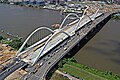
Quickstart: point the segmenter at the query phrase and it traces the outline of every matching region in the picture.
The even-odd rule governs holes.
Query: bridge
[[[89,8],[87,5],[86,8],[83,13],[82,16],[79,17],[77,14],[73,13],[68,14],[62,22],[59,28],[54,30],[51,29],[47,27],[41,27],[33,31],[27,38],[16,54],[16,58],[12,60],[14,61],[9,65],[9,67],[0,73],[0,80],[2,80],[6,78],[9,75],[16,70],[24,67],[27,66],[28,72],[29,73],[22,78],[22,79],[29,80],[46,80],[46,77],[48,73],[54,65],[60,61],[64,56],[68,54],[71,49],[77,45],[79,45],[80,41],[84,39],[85,37],[87,40],[87,36],[91,33],[98,28],[99,28],[104,24],[110,19],[112,14],[116,13],[119,11],[118,9],[113,11],[106,12],[99,10],[101,9],[95,9],[97,10],[93,13],[86,14],[86,13]],[[76,20],[73,21],[65,25],[64,25],[67,20],[70,16],[72,16],[76,17]],[[29,47],[25,49],[26,44],[27,45],[31,45]],[[48,31],[47,33],[45,32]],[[44,37],[43,35],[44,33]]]

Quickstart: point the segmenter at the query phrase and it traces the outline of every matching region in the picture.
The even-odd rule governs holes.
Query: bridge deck
[[[47,53],[47,52],[53,48],[57,45],[68,37],[66,34],[60,33],[58,35],[54,37],[46,47],[42,55],[40,56],[42,56]],[[32,50],[31,53],[29,50],[29,53],[27,57],[22,60],[29,63],[33,63],[36,57],[41,51],[43,48],[43,46],[40,46],[42,47],[38,47],[40,48],[36,50]],[[71,36],[73,36],[75,33],[75,28],[77,27],[74,27],[78,24],[76,22],[76,24],[69,26],[68,24],[69,28],[65,29],[64,31],[70,35]],[[87,23],[91,21],[88,17],[84,16],[86,17],[81,21],[80,27],[79,25],[78,29],[85,25]],[[95,16],[99,16],[103,13],[99,13]],[[95,15],[94,14],[89,17],[94,18]],[[40,43],[40,45],[41,45],[41,44]]]
[[[111,14],[107,13],[109,14],[106,14],[96,19],[92,25],[88,25],[88,26],[83,28],[78,31],[79,33],[79,35],[75,35],[71,37],[71,41],[70,42],[66,41],[67,42],[64,42],[68,44],[64,45],[65,46],[59,49],[59,51],[53,56],[51,57],[53,58],[51,58],[46,62],[43,64],[44,65],[40,67],[35,74],[30,75],[26,75],[30,77],[27,79],[32,80],[33,80],[34,77],[36,80],[43,80],[46,76],[50,69],[63,57],[65,56],[63,55],[66,55],[77,43],[81,40],[95,27],[96,27],[97,23],[98,24],[103,20],[109,16]],[[64,47],[68,47],[67,48],[67,50],[64,50]],[[60,44],[60,45],[55,48],[57,48],[61,45],[63,44]],[[48,63],[51,62],[50,64]],[[49,54],[51,54],[50,52]]]

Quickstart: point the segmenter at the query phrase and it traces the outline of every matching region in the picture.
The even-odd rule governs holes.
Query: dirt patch
[[[0,44],[0,64],[7,60],[8,59],[9,59],[15,56],[16,52],[13,48],[6,44]]]

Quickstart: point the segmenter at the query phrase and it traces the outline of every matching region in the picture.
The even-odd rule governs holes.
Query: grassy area
[[[67,62],[67,64],[69,64],[73,66],[77,67],[86,71],[94,74],[102,77],[110,80],[120,80],[120,76],[109,71],[105,71],[105,72],[94,69],[87,66],[85,66],[81,64],[71,62]]]
[[[59,68],[59,70],[64,71],[71,74],[72,75],[77,77],[81,79],[90,80],[107,80],[103,78],[90,73],[86,71],[71,65],[66,64],[61,68]]]
[[[112,19],[116,20],[120,20],[120,13],[118,14],[116,14],[112,16]]]
[[[100,71],[90,67],[82,65],[83,64],[79,64],[74,61],[75,62],[71,62],[74,60],[71,61],[70,59],[66,59],[66,61],[64,58],[63,62],[60,63],[64,63],[62,67],[60,66],[59,70],[64,71],[70,74],[83,79],[88,80],[120,80],[120,76],[109,71]]]
[[[54,73],[51,78],[50,80],[70,80],[68,78],[64,77],[61,75],[57,73]]]

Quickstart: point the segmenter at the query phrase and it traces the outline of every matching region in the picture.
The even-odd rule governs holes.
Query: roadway
[[[106,13],[108,14],[101,15],[103,16],[101,17],[100,17],[94,21],[91,25],[89,24],[84,27],[77,32],[78,33],[74,35],[69,38],[67,38],[64,42],[57,46],[55,47],[57,48],[53,49],[54,50],[50,52],[49,55],[52,55],[45,63],[44,61],[44,63],[40,68],[39,67],[35,73],[32,73],[28,74],[23,78],[26,78],[26,80],[45,80],[45,78],[50,69],[58,62],[59,62],[59,60],[63,58],[73,47],[87,35],[93,28],[107,17],[111,14]],[[48,56],[44,57],[44,58],[48,58],[46,57]],[[53,55],[51,54],[55,54]]]
[[[9,67],[2,72],[0,74],[0,80],[4,80],[5,78],[16,70],[20,68],[26,66],[24,65],[28,65],[24,62],[22,61],[16,61],[14,62],[9,65],[11,67]]]

